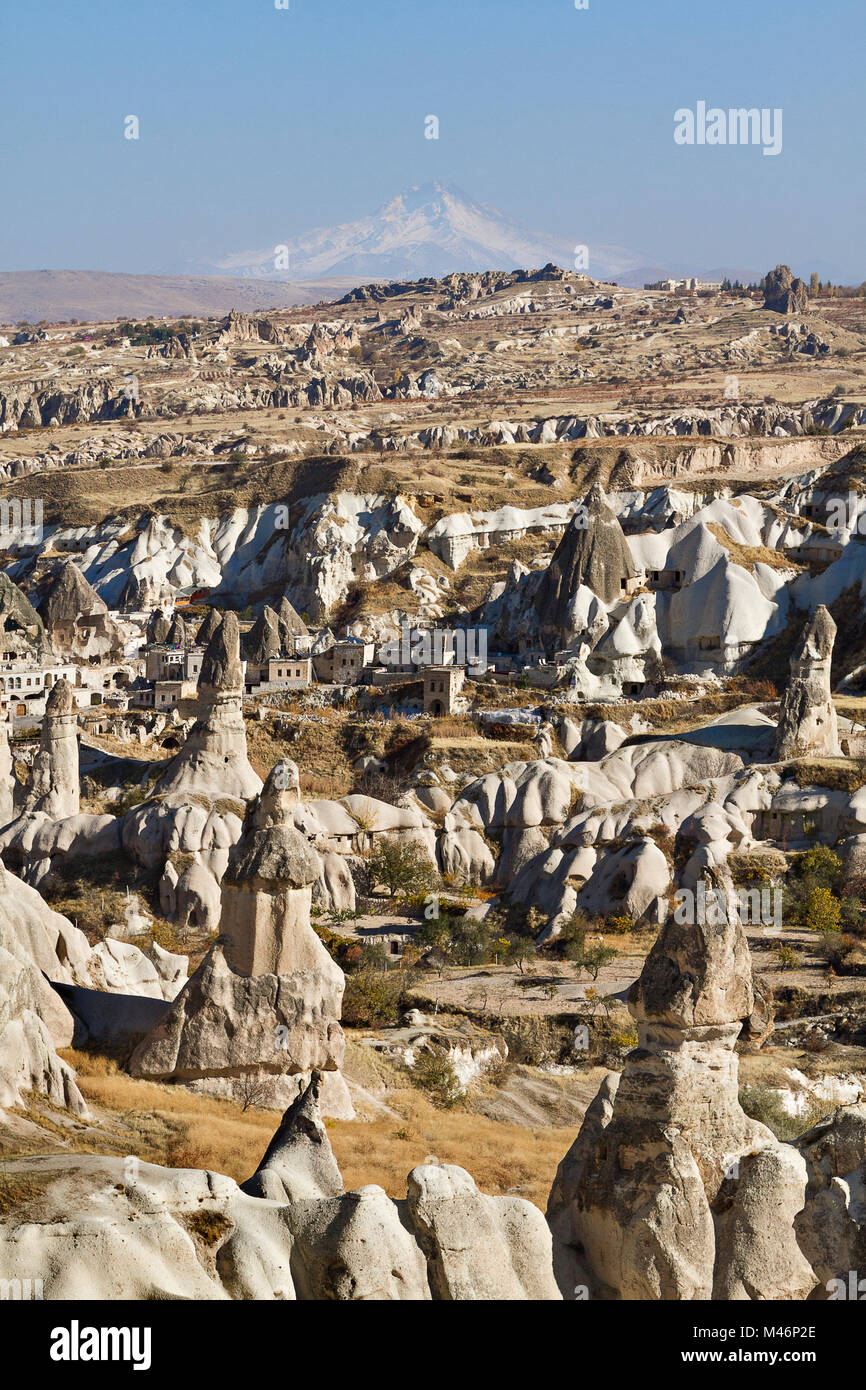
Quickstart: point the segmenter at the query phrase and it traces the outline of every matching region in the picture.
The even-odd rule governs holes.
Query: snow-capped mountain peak
[[[493,207],[475,201],[450,184],[432,182],[407,189],[380,206],[371,216],[330,228],[322,228],[281,244],[288,247],[288,266],[279,263],[273,246],[264,251],[231,254],[198,270],[243,277],[292,280],[349,275],[373,279],[439,276],[455,271],[537,268],[551,261],[570,269],[574,263],[575,246],[563,238],[528,231]],[[590,247],[588,272],[596,278],[610,278],[646,265],[646,259],[618,247]]]

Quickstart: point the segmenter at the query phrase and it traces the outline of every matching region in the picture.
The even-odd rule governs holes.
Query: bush
[[[588,920],[583,912],[578,912],[564,924],[558,941],[565,959],[572,963],[579,975],[584,969],[592,980],[596,980],[602,967],[618,956],[616,948],[606,946],[600,942],[587,943],[586,938]]]
[[[795,857],[793,863],[793,876],[788,884],[785,903],[786,919],[789,925],[802,927],[824,934],[832,934],[839,931],[844,921],[847,925],[856,924],[859,918],[861,905],[859,900],[849,895],[844,901],[841,895],[844,891],[841,860],[827,845],[817,844],[808,851]]]
[[[388,973],[365,966],[347,976],[342,1011],[342,1019],[345,1024],[366,1027],[377,1027],[395,1024],[399,1019],[401,990],[399,982]]]
[[[803,963],[802,958],[791,947],[783,945],[779,947],[776,953],[776,959],[779,968],[783,970],[798,969]]]
[[[447,1054],[441,1051],[423,1050],[417,1054],[414,1065],[411,1070],[411,1078],[414,1085],[427,1093],[429,1097],[438,1108],[451,1109],[460,1103],[464,1094],[451,1061]]]
[[[830,889],[816,884],[809,887],[804,895],[803,908],[804,924],[811,930],[825,934],[838,932],[841,922],[841,904]]]
[[[410,991],[418,976],[411,960],[395,968],[389,968],[390,958],[384,946],[353,943],[346,951],[343,963],[347,971],[341,1018],[345,1024],[363,1027],[382,1027],[396,1024],[401,1014],[410,1004]]]
[[[634,927],[633,919],[625,914],[608,919],[607,928],[612,934],[627,935],[633,931]]]
[[[743,1087],[739,1093],[740,1104],[747,1116],[767,1126],[780,1141],[787,1142],[793,1140],[810,1128],[826,1112],[826,1108],[813,1101],[804,1113],[796,1116],[788,1113],[783,1104],[779,1093],[766,1086]]]

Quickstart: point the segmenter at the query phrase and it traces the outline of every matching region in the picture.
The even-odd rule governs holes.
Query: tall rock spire
[[[549,651],[568,645],[574,634],[572,604],[579,587],[586,586],[606,604],[612,604],[622,596],[622,581],[635,575],[635,570],[630,551],[619,521],[608,505],[600,484],[595,483],[587,496],[584,508],[576,512],[545,571],[534,599],[543,641]]]
[[[831,660],[837,627],[826,606],[820,605],[809,620],[791,657],[789,682],[781,700],[775,758],[779,761],[808,756],[834,757],[840,754],[837,717],[831,694]]]
[[[240,632],[237,614],[228,611],[211,638],[203,659],[198,682],[199,716],[186,741],[156,785],[158,795],[198,794],[213,797],[232,797],[245,800],[259,792],[262,782],[249,763],[243,714],[243,670],[239,652]]]
[[[78,727],[73,688],[64,677],[54,684],[48,697],[40,735],[40,748],[35,757],[30,784],[22,808],[25,814],[42,812],[54,821],[77,815],[80,809]]]
[[[593,1297],[656,1300],[805,1298],[817,1280],[795,1239],[793,1224],[805,1203],[807,1174],[801,1155],[743,1112],[738,1099],[738,1063],[734,1048],[754,1000],[748,944],[738,918],[716,924],[682,925],[671,920],[665,925],[629,994],[628,1007],[638,1026],[638,1047],[628,1055],[622,1074],[608,1077],[586,1114],[579,1136],[558,1170],[548,1205],[559,1281],[564,1291],[583,1284]]]

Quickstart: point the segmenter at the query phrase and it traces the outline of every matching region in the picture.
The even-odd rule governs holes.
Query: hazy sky
[[[0,12],[0,168],[0,269],[67,268],[164,272],[230,252],[273,245],[309,229],[361,217],[407,186],[441,178],[528,226],[578,242],[620,244],[667,264],[766,266],[783,259],[802,271],[828,266],[850,279],[866,279],[864,67],[866,4],[858,0],[593,0],[581,11],[570,0],[291,0],[287,11],[261,0],[4,0]],[[783,151],[773,158],[754,146],[677,146],[673,138],[675,109],[706,105],[783,109]],[[440,140],[424,139],[424,117],[439,116]],[[140,140],[124,139],[124,117],[139,117]]]

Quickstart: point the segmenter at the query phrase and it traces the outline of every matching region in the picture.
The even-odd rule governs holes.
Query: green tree
[[[425,892],[435,884],[438,877],[424,850],[417,842],[396,840],[389,837],[383,837],[370,857],[368,866],[372,883],[384,885],[391,896],[408,896]]]
[[[509,938],[509,945],[508,956],[509,962],[517,965],[519,973],[523,975],[534,959],[536,954],[536,949],[533,941],[526,937],[514,935]]]

